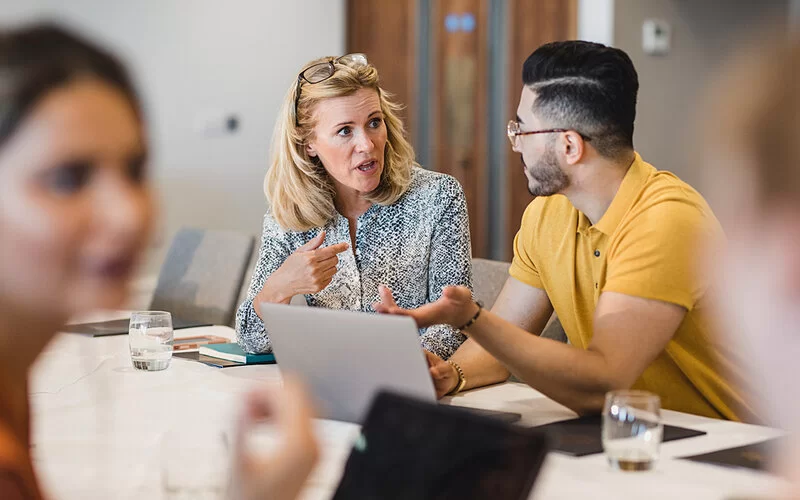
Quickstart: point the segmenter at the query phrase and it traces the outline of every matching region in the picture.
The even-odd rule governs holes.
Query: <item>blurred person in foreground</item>
[[[722,326],[741,352],[747,353],[747,370],[758,388],[766,422],[789,431],[789,450],[777,466],[794,481],[793,498],[800,498],[800,390],[795,384],[800,353],[800,86],[800,44],[796,38],[792,44],[785,41],[764,43],[733,61],[721,80],[708,95],[710,103],[704,110],[701,131],[710,203],[714,205],[727,232],[726,246],[713,245],[707,255],[707,264],[714,268],[716,287],[725,292],[716,295],[715,307]]]
[[[708,269],[696,269],[697,245],[712,235],[721,235],[721,227],[702,195],[676,176],[647,163],[634,149],[633,136],[639,82],[632,60],[622,50],[582,40],[547,43],[534,51],[522,65],[523,87],[515,119],[507,127],[513,150],[522,155],[522,170],[534,199],[527,208],[514,241],[514,258],[505,284],[491,311],[483,311],[465,288],[448,287],[437,302],[410,311],[397,306],[387,290],[376,307],[383,312],[411,315],[419,325],[446,323],[464,330],[469,338],[447,363],[429,356],[432,377],[440,395],[506,380],[510,373],[547,396],[580,414],[599,413],[607,391],[634,388],[659,394],[663,408],[711,417],[754,422],[759,419],[747,399],[748,387],[740,372],[739,356],[709,322]],[[539,337],[554,309],[560,319],[571,345]]]
[[[31,461],[29,406],[27,387],[28,371],[43,348],[70,317],[100,308],[118,309],[127,297],[128,283],[144,250],[153,217],[153,203],[148,181],[147,146],[140,104],[126,71],[114,57],[81,38],[49,24],[0,32],[0,496],[3,500],[38,499],[42,496]],[[288,379],[285,392],[271,395],[259,390],[248,397],[238,430],[242,437],[257,420],[272,416],[285,436],[284,446],[272,456],[253,456],[241,445],[235,453],[232,499],[285,498],[295,498],[316,458],[309,408],[297,383]]]

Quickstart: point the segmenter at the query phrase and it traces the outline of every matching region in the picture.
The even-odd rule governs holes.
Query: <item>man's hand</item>
[[[458,375],[455,369],[451,364],[437,356],[437,355],[425,350],[426,359],[428,363],[430,373],[436,392],[437,398],[441,398],[447,394],[455,388],[458,382]]]
[[[415,309],[404,309],[399,307],[393,299],[392,292],[387,286],[381,284],[379,291],[381,301],[372,305],[378,313],[411,316],[420,328],[438,324],[446,324],[458,327],[468,322],[477,312],[477,306],[474,302],[470,290],[462,286],[451,286],[445,287],[439,300],[426,304]]]

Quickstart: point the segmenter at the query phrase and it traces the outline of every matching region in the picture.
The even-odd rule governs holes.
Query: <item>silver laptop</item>
[[[436,402],[435,392],[415,322],[411,318],[318,308],[262,303],[258,306],[272,344],[277,363],[283,373],[298,373],[316,396],[317,409],[324,418],[359,423],[363,421],[374,396],[383,388],[431,402]]]

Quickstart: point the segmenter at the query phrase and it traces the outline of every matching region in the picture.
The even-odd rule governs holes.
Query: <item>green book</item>
[[[200,345],[198,354],[206,356],[235,362],[245,364],[275,364],[276,362],[274,354],[250,354],[242,350],[238,343],[222,343],[218,344]]]

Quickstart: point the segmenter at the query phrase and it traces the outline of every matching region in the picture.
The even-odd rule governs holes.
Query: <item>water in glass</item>
[[[653,469],[658,459],[663,435],[663,426],[660,416],[660,397],[644,391],[615,391],[607,394],[603,416],[602,440],[606,456],[612,468],[628,471],[640,471]]]
[[[141,370],[154,371],[165,370],[169,365],[171,360],[173,348],[173,331],[170,313],[157,311],[132,313],[129,331],[129,344],[132,363],[134,367]]]

